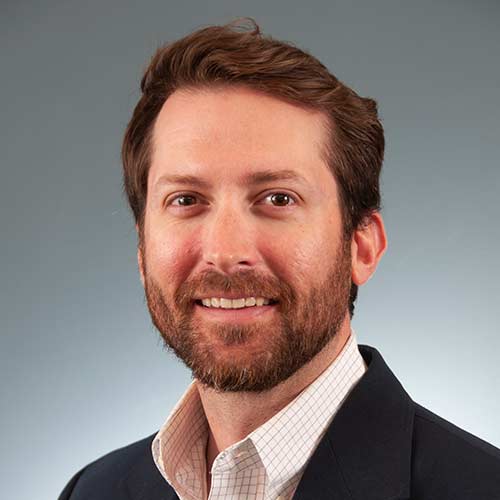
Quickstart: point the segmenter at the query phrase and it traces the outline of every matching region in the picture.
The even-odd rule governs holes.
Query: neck
[[[220,451],[243,439],[254,430],[271,418],[286,406],[321,374],[339,354],[350,336],[350,320],[348,315],[341,328],[329,344],[308,363],[286,380],[270,390],[258,393],[242,392],[235,392],[221,393],[198,383],[197,386],[202,404],[209,426],[209,433],[207,447],[207,472],[211,470],[213,462]]]

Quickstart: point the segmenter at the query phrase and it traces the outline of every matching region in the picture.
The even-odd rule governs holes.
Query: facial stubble
[[[194,280],[183,283],[169,302],[159,284],[148,272],[144,249],[142,248],[146,298],[152,321],[162,337],[165,347],[172,352],[191,370],[193,377],[203,384],[218,391],[240,391],[259,392],[271,389],[288,378],[317,355],[337,335],[348,312],[349,296],[351,285],[351,265],[350,240],[343,240],[339,246],[334,260],[323,283],[299,294],[282,279],[261,276],[250,270],[242,271],[228,277],[213,271],[206,272]],[[259,290],[258,296],[277,298],[276,310],[271,321],[256,319],[252,324],[237,324],[202,321],[195,316],[194,296],[205,288],[239,292],[245,297],[253,295],[245,290]]]

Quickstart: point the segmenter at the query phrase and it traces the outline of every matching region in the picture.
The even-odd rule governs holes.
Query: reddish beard
[[[191,370],[194,377],[203,384],[219,391],[264,391],[272,388],[288,378],[317,355],[337,334],[348,312],[351,277],[350,241],[344,240],[339,246],[335,259],[322,284],[298,296],[291,287],[282,280],[256,275],[254,271],[245,270],[228,277],[212,271],[205,272],[198,278],[182,284],[170,304],[155,279],[148,274],[144,250],[143,255],[146,298],[152,321],[162,336],[165,347],[173,352]],[[258,320],[250,324],[236,324],[200,321],[195,317],[194,296],[210,296],[202,294],[204,289],[230,292],[237,291],[242,297],[255,296],[272,297],[279,301],[270,321]]]

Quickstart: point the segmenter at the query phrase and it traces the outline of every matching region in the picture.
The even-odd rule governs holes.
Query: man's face
[[[335,335],[348,314],[348,300],[351,281],[350,241],[344,241],[336,183],[321,154],[321,146],[326,138],[322,115],[302,109],[245,88],[177,91],[165,102],[155,125],[143,238],[139,251],[139,262],[150,313],[167,346],[191,369],[194,377],[207,386],[223,391],[260,391],[270,389],[286,379],[313,358]],[[239,309],[210,308],[202,305],[201,298],[251,298],[271,298],[276,304],[250,306]],[[278,174],[285,170],[293,172],[297,178],[265,178],[258,173]]]

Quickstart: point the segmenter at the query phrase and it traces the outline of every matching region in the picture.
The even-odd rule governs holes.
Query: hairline
[[[147,186],[155,148],[155,133],[157,121],[166,102],[176,92],[194,93],[199,92],[215,92],[227,89],[243,89],[251,91],[266,97],[270,97],[313,114],[317,114],[320,119],[324,140],[316,142],[319,152],[320,159],[324,162],[336,185],[337,189],[338,203],[341,213],[343,233],[346,237],[351,235],[353,229],[349,220],[343,192],[335,174],[334,163],[342,160],[334,153],[334,148],[338,141],[337,126],[333,118],[326,110],[316,106],[286,97],[267,89],[248,82],[239,82],[221,81],[219,82],[206,82],[180,83],[171,90],[163,101],[156,115],[149,125],[145,138],[146,188],[146,195],[140,219],[138,226],[144,225],[148,194]]]

